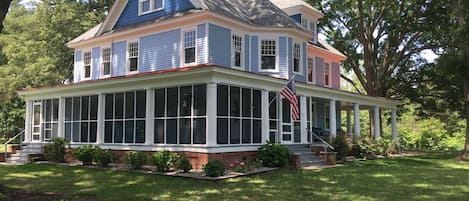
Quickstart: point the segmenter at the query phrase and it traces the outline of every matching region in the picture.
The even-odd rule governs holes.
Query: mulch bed
[[[60,194],[56,193],[42,192],[29,192],[24,190],[12,188],[7,187],[1,184],[0,185],[0,200],[9,201],[40,201],[61,200],[68,200],[71,198],[70,197]]]

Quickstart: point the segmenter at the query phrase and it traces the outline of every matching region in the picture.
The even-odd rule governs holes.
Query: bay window
[[[277,54],[276,45],[276,41],[274,40],[261,40],[261,70],[275,70],[276,68],[276,58]]]
[[[191,29],[183,31],[183,57],[183,61],[184,65],[186,65],[195,64],[196,60],[196,30],[194,29]]]

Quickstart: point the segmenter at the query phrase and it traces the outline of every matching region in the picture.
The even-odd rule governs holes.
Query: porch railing
[[[334,150],[334,147],[327,142],[319,136],[313,132],[312,131],[308,131],[311,137],[310,140],[310,150],[313,145],[314,138],[315,139],[317,139],[322,142],[322,143],[324,150],[324,160],[327,160],[328,147],[329,148],[332,150]]]
[[[22,130],[21,132],[17,134],[13,137],[11,138],[3,144],[4,148],[4,158],[6,162],[7,156],[7,148],[8,144],[12,143],[11,142],[19,137],[20,137],[20,142],[19,140],[20,148],[22,148],[23,139],[24,133],[25,135],[25,130]]]

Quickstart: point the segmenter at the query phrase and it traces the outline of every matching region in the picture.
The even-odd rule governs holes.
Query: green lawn
[[[239,178],[218,182],[166,177],[161,176],[88,169],[35,164],[22,166],[0,166],[0,183],[15,189],[22,189],[32,192],[42,192],[59,194],[70,200],[269,200],[391,200],[469,200],[469,164],[457,162],[454,153],[433,153],[422,157],[410,157],[349,163],[347,166],[315,171],[287,170],[281,170],[248,178]]]

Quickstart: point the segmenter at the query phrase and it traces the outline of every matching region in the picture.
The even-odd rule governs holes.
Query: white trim
[[[205,22],[204,25],[205,23],[205,40],[204,38],[205,42],[205,63],[211,63],[210,59],[209,55],[210,57],[209,35],[209,23]]]
[[[140,69],[139,65],[140,63],[140,57],[141,49],[140,51],[141,45],[139,37],[138,39],[131,39],[126,41],[126,75],[139,73]],[[133,71],[130,71],[130,58],[129,45],[135,43],[137,43],[138,47],[137,52],[138,56],[137,57],[137,70]]]
[[[190,27],[184,28],[181,29],[181,35],[180,54],[180,59],[181,65],[179,66],[192,66],[197,64],[198,62],[198,53],[197,42],[198,36],[197,25],[191,25]],[[187,32],[191,32],[193,31],[195,32],[194,41],[194,45],[195,51],[194,49],[195,55],[194,62],[190,63],[186,63],[185,60],[185,38],[184,34]]]
[[[231,55],[230,59],[231,67],[235,69],[244,70],[245,70],[245,53],[246,49],[245,40],[245,35],[239,32],[235,32],[231,31],[231,35],[230,39],[231,45],[230,55]],[[241,49],[240,53],[241,55],[240,62],[240,66],[235,66],[235,64],[234,58],[235,60],[234,38],[236,36],[241,38]]]
[[[277,36],[265,36],[259,35],[258,38],[258,70],[259,72],[263,72],[278,73],[279,71],[279,56],[280,58],[279,51],[279,37]],[[275,41],[275,52],[276,50],[275,59],[275,68],[273,69],[262,69],[262,41]]]
[[[159,11],[164,10],[165,6],[165,0],[161,0],[162,2],[162,7],[158,8],[155,8],[155,0],[139,0],[138,5],[138,16],[140,16],[155,12]],[[146,2],[144,1],[149,1],[149,10],[144,12],[143,11],[143,2]]]
[[[101,51],[99,64],[100,78],[106,78],[111,77],[112,73],[112,58],[113,54],[112,49],[112,44],[107,44],[102,46],[101,45],[100,51]],[[104,68],[103,63],[104,57],[104,53],[103,53],[105,49],[109,49],[110,51],[109,50],[110,55],[109,60],[109,75],[104,75]]]

